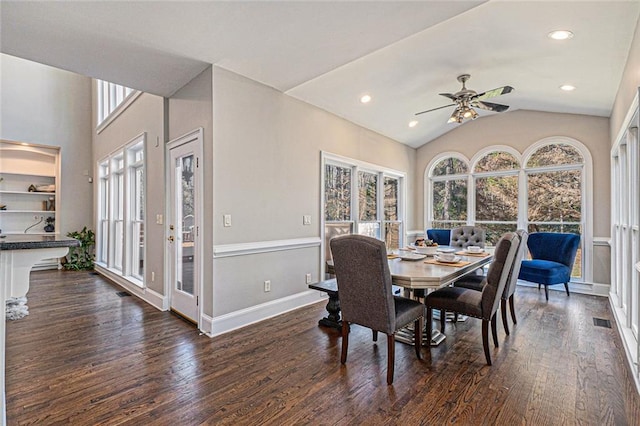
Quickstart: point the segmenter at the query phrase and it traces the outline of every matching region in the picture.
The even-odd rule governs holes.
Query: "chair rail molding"
[[[264,253],[289,250],[294,250],[313,247],[319,247],[321,244],[321,239],[318,237],[310,237],[306,238],[302,238],[282,240],[277,240],[254,242],[219,245],[215,245],[213,249],[213,258],[220,258],[236,256],[241,256]]]

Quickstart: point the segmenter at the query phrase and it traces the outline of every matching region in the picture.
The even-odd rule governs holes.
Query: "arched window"
[[[581,235],[582,241],[573,271],[572,277],[591,281],[592,270],[584,271],[584,264],[592,265],[592,254],[591,175],[591,157],[589,151],[579,141],[566,137],[557,136],[544,139],[533,144],[522,154],[508,146],[493,146],[482,149],[469,161],[461,154],[449,152],[435,157],[427,168],[425,175],[425,228],[450,228],[466,224],[481,226],[487,231],[487,244],[494,245],[503,233],[521,228],[533,232],[569,232]]]
[[[514,231],[518,228],[518,204],[520,163],[514,154],[503,150],[496,150],[484,154],[476,162],[473,170],[475,201],[475,224],[484,228],[486,232],[487,244],[494,245],[505,232]]]
[[[584,231],[583,214],[583,179],[584,157],[576,147],[566,143],[560,143],[550,140],[532,151],[526,160],[525,168],[527,189],[526,200],[526,226],[529,232],[568,232],[582,235]],[[579,249],[572,273],[572,277],[582,277],[582,250]]]
[[[447,229],[466,224],[467,220],[468,190],[468,168],[467,161],[456,154],[453,154],[449,156],[445,156],[439,160],[431,167],[429,175],[430,188],[431,222],[430,228],[438,228]]]

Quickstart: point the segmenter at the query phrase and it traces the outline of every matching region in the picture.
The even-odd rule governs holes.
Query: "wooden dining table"
[[[406,253],[413,253],[408,250],[394,250],[390,252],[388,262],[393,285],[403,288],[405,297],[417,298],[423,297],[429,292],[448,285],[476,271],[491,262],[493,258],[493,248],[487,248],[481,253],[468,253],[461,249],[457,249],[456,255],[463,264],[434,262],[434,256],[428,256],[423,259],[413,260],[406,260]],[[413,343],[413,331],[410,325],[407,330],[402,330],[397,334],[396,339],[406,343]],[[431,345],[438,345],[447,337],[435,327],[432,332]],[[335,275],[332,261],[327,261],[327,274]],[[450,247],[441,247],[441,251],[451,249]]]

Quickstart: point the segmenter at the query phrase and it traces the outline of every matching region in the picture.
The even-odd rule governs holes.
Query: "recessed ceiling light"
[[[572,91],[576,89],[576,87],[572,85],[566,84],[561,86],[560,85],[560,89],[564,91]]]
[[[412,121],[410,121],[408,125],[411,128],[416,127],[416,126],[418,123],[418,121],[414,120]]]
[[[360,99],[361,103],[366,103],[370,102],[372,98],[371,97],[370,95],[363,95]]]
[[[550,32],[548,35],[548,37],[554,40],[565,40],[570,39],[572,38],[574,34],[570,31],[566,30],[557,30]]]

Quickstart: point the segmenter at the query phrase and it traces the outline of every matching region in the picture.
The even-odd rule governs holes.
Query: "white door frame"
[[[167,311],[171,309],[171,279],[173,267],[171,263],[172,256],[167,243],[170,234],[169,221],[172,215],[171,208],[172,202],[169,190],[171,175],[173,168],[170,162],[170,150],[181,145],[192,142],[196,142],[195,154],[201,161],[203,153],[204,132],[203,128],[199,127],[185,134],[166,143],[165,148],[165,204],[164,241],[165,247],[164,254],[164,290]],[[203,283],[203,249],[202,238],[203,232],[202,228],[203,202],[203,170],[204,164],[198,164],[195,170],[194,177],[196,181],[196,194],[194,208],[196,212],[194,226],[196,230],[197,243],[194,248],[194,284],[197,289],[198,296],[202,297]],[[200,300],[197,311],[197,326],[200,330],[203,312],[202,308],[203,304]]]

